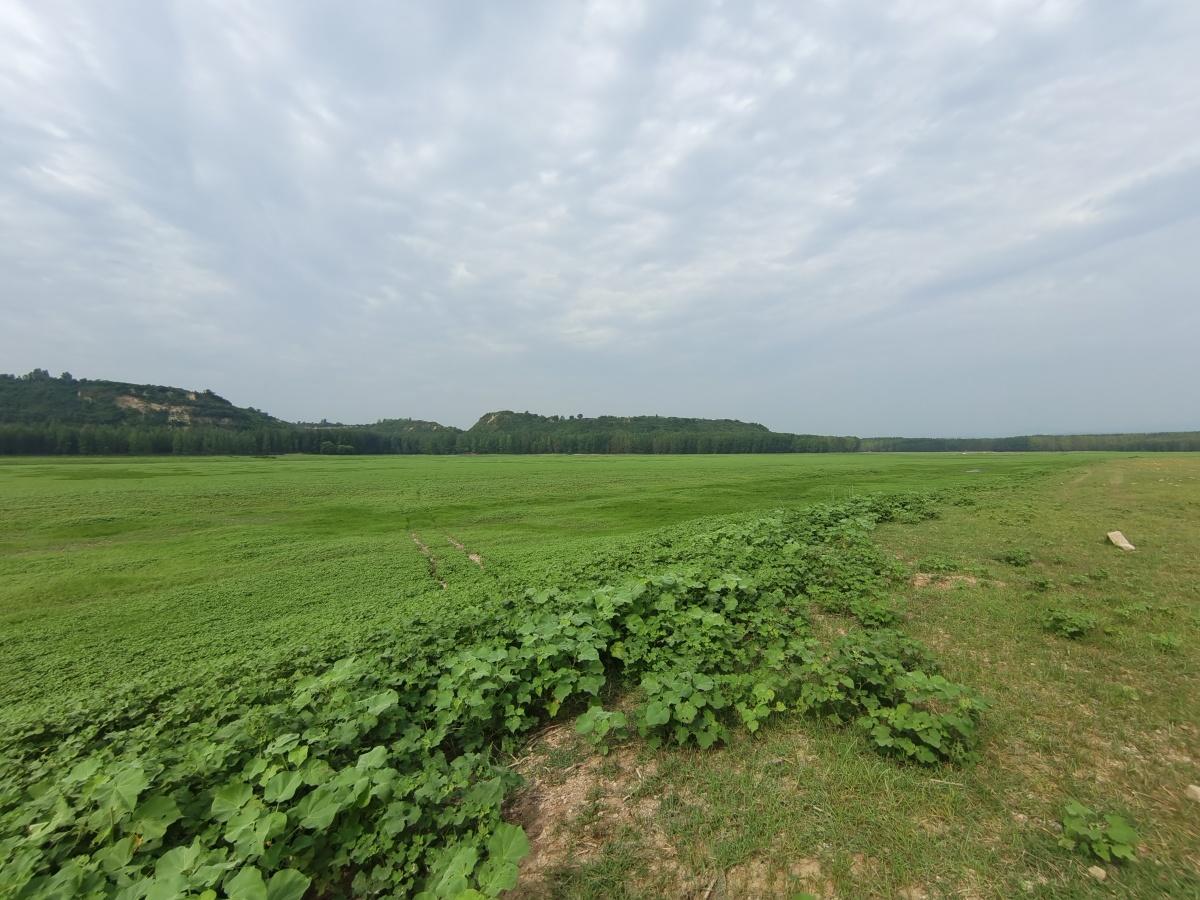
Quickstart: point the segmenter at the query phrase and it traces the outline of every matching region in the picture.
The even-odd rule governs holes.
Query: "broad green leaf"
[[[257,867],[249,866],[240,870],[225,886],[229,900],[268,900],[267,887],[262,874]]]
[[[181,897],[186,897],[190,892],[190,880],[179,873],[165,876],[155,876],[146,887],[145,900],[177,900]]]
[[[464,805],[472,809],[487,809],[500,807],[504,794],[504,786],[500,778],[493,778],[474,784],[463,798]]]
[[[134,840],[132,836],[128,836],[117,842],[112,844],[93,854],[93,860],[98,863],[103,871],[112,874],[128,864],[133,856],[134,848]]]
[[[114,773],[105,781],[97,785],[95,795],[98,805],[102,807],[110,807],[130,812],[135,808],[138,797],[148,785],[149,781],[141,764],[136,762],[125,766]]]
[[[369,751],[360,755],[356,764],[356,768],[361,769],[376,769],[381,767],[386,763],[388,754],[385,746],[376,746]]]
[[[670,710],[666,705],[658,701],[653,701],[646,706],[645,711],[645,720],[648,726],[656,726],[666,724],[670,719]]]
[[[525,857],[529,851],[530,847],[528,839],[523,829],[519,826],[503,822],[498,825],[488,841],[487,848],[489,859],[496,859],[515,864]]]
[[[145,800],[136,810],[128,830],[141,836],[143,842],[159,840],[163,837],[170,826],[181,818],[181,813],[174,799],[164,795],[155,795]]]
[[[298,771],[286,771],[278,774],[269,780],[264,788],[263,798],[265,802],[270,803],[284,802],[290,800],[303,784],[303,775]]]
[[[395,707],[399,701],[399,696],[396,691],[389,689],[368,698],[364,703],[368,713],[372,715],[377,716],[389,709]]]
[[[238,781],[226,784],[215,793],[211,809],[212,816],[219,822],[227,821],[241,809],[250,799],[253,795],[253,790],[249,784]]]
[[[497,897],[503,892],[512,889],[518,881],[519,871],[517,864],[505,862],[499,860],[489,859],[480,869],[477,876],[477,880],[482,896]]]
[[[321,786],[310,793],[296,806],[295,813],[300,816],[300,827],[311,830],[322,830],[329,827],[340,810],[341,805],[328,788]]]
[[[165,878],[191,871],[195,866],[202,852],[198,845],[194,844],[189,846],[176,847],[160,856],[155,864],[155,876]]]
[[[296,733],[287,733],[278,736],[263,752],[267,756],[275,755],[284,753],[290,750],[298,744],[300,740],[300,735]]]
[[[440,876],[433,885],[434,896],[441,898],[449,898],[456,897],[469,888],[467,878],[474,869],[478,858],[478,852],[474,846],[463,846],[450,859]]]
[[[1136,844],[1139,836],[1136,830],[1124,819],[1120,816],[1109,814],[1104,817],[1108,826],[1106,830],[1107,835],[1113,842],[1131,845]]]
[[[271,878],[267,885],[266,892],[266,900],[301,900],[308,888],[311,879],[298,870],[290,868],[278,871]]]
[[[67,775],[66,781],[73,783],[85,781],[98,772],[102,764],[102,760],[98,757],[92,757],[75,765]]]

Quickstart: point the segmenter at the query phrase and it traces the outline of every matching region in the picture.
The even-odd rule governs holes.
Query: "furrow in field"
[[[446,581],[440,577],[437,566],[437,562],[429,548],[420,538],[416,532],[412,532],[410,536],[420,552],[425,556],[429,564],[429,572],[431,577],[438,582],[443,590],[446,590],[448,586]]]
[[[460,541],[450,535],[446,535],[448,542],[463,553],[474,563],[481,569],[485,566],[482,555],[476,552],[471,551]]]

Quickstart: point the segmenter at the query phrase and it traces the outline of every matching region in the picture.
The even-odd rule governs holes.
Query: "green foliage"
[[[872,498],[731,522],[683,527],[617,559],[596,559],[599,572],[651,571],[594,588],[533,590],[466,611],[460,628],[440,619],[409,621],[410,643],[384,631],[346,656],[296,654],[289,669],[207,685],[207,693],[109,694],[106,705],[69,710],[4,737],[0,805],[0,892],[26,897],[206,895],[291,899],[310,891],[321,896],[494,896],[512,886],[526,842],[519,829],[501,821],[502,804],[519,779],[500,763],[534,727],[563,712],[584,709],[575,727],[602,748],[635,729],[653,744],[712,746],[740,727],[753,731],[781,712],[809,713],[847,722],[869,720],[876,747],[919,763],[970,760],[980,702],[969,690],[941,679],[922,645],[878,624],[889,618],[878,603],[891,568],[870,539],[875,522],[912,520],[933,515],[929,500],[902,496]],[[823,649],[809,632],[808,605],[832,597],[843,598],[869,628],[854,631]],[[599,696],[630,688],[637,705],[629,712],[603,710]]]
[[[1172,632],[1165,632],[1161,633],[1150,633],[1149,638],[1151,645],[1162,652],[1173,653],[1177,653],[1181,648],[1183,643],[1182,638],[1179,634]]]
[[[866,731],[875,745],[887,751],[919,763],[932,764],[945,760],[957,763],[972,762],[977,758],[975,748],[978,738],[978,721],[986,705],[985,701],[967,687],[950,682],[939,675],[929,675],[917,670],[897,677],[892,686],[900,701],[892,706],[868,706],[867,711],[857,722]]]
[[[1022,548],[1012,548],[998,555],[997,559],[1010,565],[1021,568],[1029,566],[1033,561],[1033,555],[1030,550]]]
[[[1065,805],[1061,816],[1062,832],[1059,844],[1066,849],[1075,850],[1105,862],[1116,862],[1133,861],[1139,836],[1131,824],[1119,815],[1098,813],[1076,801],[1072,800]]]
[[[624,712],[604,710],[601,705],[594,705],[576,719],[576,733],[586,736],[590,744],[606,754],[610,746],[610,741],[616,741],[627,737],[627,718]]]
[[[656,453],[696,453],[851,452],[858,448],[859,438],[815,435],[801,435],[771,432],[763,425],[738,421],[654,416],[547,416],[503,410],[484,414],[461,438],[458,449],[470,452]]]
[[[923,558],[916,568],[920,571],[936,574],[946,574],[955,572],[959,570],[959,564],[953,560],[941,555],[936,555]]]
[[[1098,623],[1097,616],[1085,613],[1080,613],[1062,609],[1052,609],[1045,612],[1041,619],[1042,628],[1050,633],[1073,640],[1082,638],[1092,631]]]
[[[936,664],[922,645],[893,630],[851,632],[836,641],[825,656],[811,659],[800,690],[800,707],[818,712],[836,721],[855,721],[880,751],[928,765],[946,761],[961,763],[973,761],[978,738],[977,723],[987,704],[977,694],[936,674]]]
[[[172,387],[75,378],[65,371],[58,379],[42,368],[21,376],[0,373],[0,455],[218,454],[321,453],[418,454],[476,453],[818,453],[870,451],[925,451],[1200,450],[1200,432],[1020,437],[992,439],[908,439],[776,433],[759,424],[738,421],[652,416],[539,415],[504,410],[485,414],[468,431],[423,420],[385,419],[369,425],[348,425],[326,421],[286,423],[251,407],[238,407],[209,391],[193,391]],[[968,505],[975,502],[971,497],[958,497],[954,503]]]
[[[1162,433],[1125,433],[1058,435],[1035,435],[992,438],[865,438],[860,441],[860,450],[876,452],[1003,452],[1134,451],[1200,451],[1200,432],[1166,432]]]

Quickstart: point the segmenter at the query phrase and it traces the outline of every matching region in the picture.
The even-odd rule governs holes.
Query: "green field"
[[[0,460],[0,544],[5,576],[0,587],[0,704],[6,717],[35,713],[45,703],[69,703],[139,677],[186,678],[197,656],[206,668],[216,660],[278,653],[280,643],[353,646],[355,633],[383,628],[401,630],[414,609],[456,608],[472,598],[551,584],[557,568],[642,532],[691,519],[837,499],[856,492],[925,489],[1008,481],[1079,464],[1080,459],[1062,455],[773,455],[760,456],[486,457],[396,457],[243,459]],[[410,535],[415,532],[432,549],[448,587],[443,593]],[[447,542],[450,535],[486,559],[482,571]]]
[[[487,736],[488,766],[513,761],[527,783],[505,787],[502,815],[523,825],[533,841],[518,892],[566,896],[821,896],[1104,896],[1200,895],[1200,804],[1185,795],[1199,771],[1200,459],[1187,455],[1035,454],[780,455],[765,456],[385,457],[242,459],[24,459],[0,461],[0,748],[6,757],[0,861],[11,875],[27,842],[13,826],[37,830],[48,812],[20,814],[43,784],[60,780],[68,763],[98,752],[108,776],[164,740],[188,748],[226,741],[233,710],[244,717],[228,743],[248,759],[278,736],[276,717],[253,713],[344,656],[385,660],[408,673],[405,654],[442,653],[521,620],[524,590],[563,589],[554,610],[581,602],[570,593],[665,570],[718,575],[711,566],[779,580],[768,556],[739,556],[738,540],[770,542],[814,504],[840,504],[865,494],[935,493],[933,520],[902,516],[869,532],[873,558],[850,538],[847,567],[863,564],[829,590],[884,594],[902,632],[925,643],[948,678],[987,698],[971,760],[927,767],[879,753],[859,730],[821,716],[780,709],[754,734],[733,726],[715,748],[662,747],[635,736],[601,755],[569,726],[586,701],[571,700],[551,725],[536,703],[510,737]],[[1056,845],[1059,811],[1072,798],[1132,820],[1141,836],[1137,862],[1108,866],[1103,884],[1085,873],[1094,860]],[[73,816],[120,815],[131,821],[79,830],[66,817],[39,846],[112,841],[132,827],[155,786],[151,778],[123,810],[118,800],[69,799]],[[826,647],[873,626],[814,587],[789,605],[805,636]],[[140,831],[127,860],[91,859],[57,881],[28,882],[61,897],[138,880]],[[171,847],[194,802],[200,820],[215,801],[202,777],[212,760],[179,779],[178,818],[144,847]],[[346,876],[313,884],[336,895],[379,849],[358,838],[359,857],[318,856],[296,843],[293,858]],[[231,839],[221,819],[201,841],[264,871],[303,866]],[[1048,633],[1040,621],[1051,607],[1096,618],[1080,641]],[[606,708],[634,713],[639,685],[612,677],[599,694]],[[1102,541],[1109,529],[1122,528],[1140,548],[1124,555]],[[328,758],[350,760],[375,743],[348,738]],[[475,753],[461,721],[440,746]],[[206,883],[234,897],[232,860]],[[752,591],[763,630],[785,621]],[[808,542],[841,553],[838,536],[815,529]],[[287,841],[306,834],[288,819]],[[721,546],[710,565],[700,548]]]

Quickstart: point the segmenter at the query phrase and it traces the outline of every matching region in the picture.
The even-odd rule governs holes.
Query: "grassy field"
[[[1082,458],[1059,455],[837,455],[574,457],[285,457],[277,459],[0,459],[0,706],[4,720],[39,713],[47,704],[66,705],[142,677],[187,679],[197,659],[210,666],[276,653],[279,643],[352,646],[363,631],[402,629],[415,610],[459,607],[473,598],[551,584],[558,569],[633,535],[690,519],[830,500],[860,492],[895,491],[1010,482],[1076,466]],[[434,554],[446,591],[429,574],[427,560],[412,539],[414,532]],[[485,558],[482,570],[448,542],[449,536]]]
[[[907,632],[932,648],[949,678],[980,690],[992,703],[982,720],[981,759],[967,766],[922,768],[874,754],[861,733],[816,719],[781,716],[752,735],[737,730],[723,749],[653,749],[635,738],[600,756],[565,721],[538,729],[513,762],[526,779],[504,808],[533,838],[519,893],[566,896],[929,896],[1200,896],[1200,804],[1185,795],[1199,771],[1200,673],[1200,459],[1187,455],[860,455],[855,456],[318,458],[157,460],[9,460],[0,465],[0,730],[17,736],[42,720],[105,708],[121,692],[179,687],[195,692],[306,654],[335,657],[386,635],[398,646],[424,641],[429,620],[467,629],[494,602],[532,588],[618,581],[614,560],[634,559],[668,527],[893,491],[945,491],[938,518],[917,524],[882,524],[873,536],[896,563],[889,589]],[[1091,861],[1056,845],[1060,807],[1072,798],[1131,819],[1142,834],[1137,863],[1107,867],[1103,883],[1086,873]],[[1093,615],[1096,626],[1079,641],[1047,633],[1040,622],[1048,608]],[[815,611],[810,624],[817,637],[833,639],[854,625],[844,617]],[[1102,542],[1109,529],[1122,528],[1140,549],[1125,555]]]
[[[907,615],[905,629],[934,648],[954,678],[981,687],[994,704],[985,718],[982,758],[974,767],[934,774],[872,756],[861,737],[806,721],[778,725],[757,735],[739,735],[723,750],[652,752],[633,748],[599,760],[567,729],[549,732],[524,765],[538,778],[559,838],[545,883],[564,896],[612,897],[690,891],[693,896],[790,896],[796,892],[845,897],[1200,897],[1200,802],[1185,792],[1200,776],[1200,457],[1093,458],[1014,488],[978,494],[975,506],[946,506],[940,518],[918,525],[885,525],[877,536],[912,575],[933,575],[896,587]],[[1058,847],[1060,809],[1070,797],[1130,819],[1142,834],[1138,863],[1107,868],[1103,884],[1085,871],[1096,862]],[[1096,629],[1079,641],[1044,632],[1041,616],[1052,607],[1095,615]],[[1118,527],[1139,547],[1122,554],[1103,540]],[[1031,563],[1018,567],[999,560],[1012,549],[1030,550]]]

